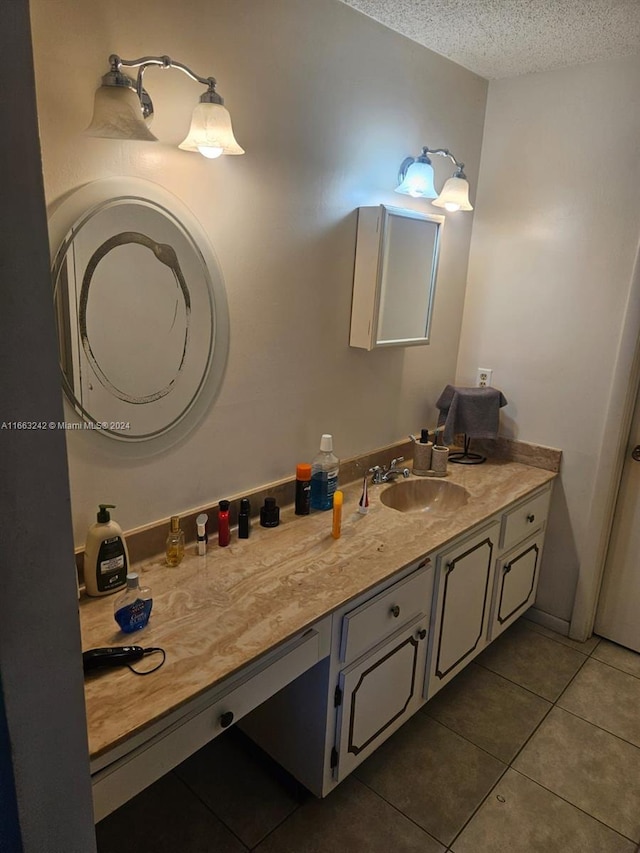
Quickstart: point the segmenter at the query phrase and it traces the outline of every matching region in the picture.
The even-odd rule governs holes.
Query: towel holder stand
[[[466,434],[464,436],[464,448],[462,452],[449,453],[448,460],[450,462],[460,464],[481,464],[486,461],[487,457],[475,452],[470,452],[469,449],[471,437]]]

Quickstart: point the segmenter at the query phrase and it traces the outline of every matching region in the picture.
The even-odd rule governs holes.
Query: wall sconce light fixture
[[[456,160],[448,149],[430,149],[425,146],[417,158],[407,157],[401,165],[398,178],[399,184],[394,191],[415,197],[434,199],[433,204],[439,207],[443,207],[448,211],[464,210],[469,211],[473,209],[469,201],[469,185],[464,170],[464,164]],[[453,176],[446,181],[440,195],[435,188],[434,181],[434,169],[428,154],[434,154],[448,157],[456,166]]]
[[[229,113],[225,107],[222,97],[215,91],[216,81],[213,77],[199,77],[185,65],[166,56],[148,56],[133,60],[125,60],[114,54],[109,57],[110,71],[102,77],[101,86],[96,90],[93,119],[84,133],[94,137],[148,141],[158,141],[148,127],[153,115],[153,104],[143,85],[144,71],[152,65],[163,69],[176,68],[197,82],[208,87],[194,110],[189,132],[179,146],[182,150],[200,152],[203,156],[212,159],[224,154],[237,155],[245,153],[234,137]],[[138,68],[137,79],[134,80],[122,72],[123,67]]]

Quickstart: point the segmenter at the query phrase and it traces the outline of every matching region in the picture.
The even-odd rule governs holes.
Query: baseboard
[[[542,611],[534,606],[528,609],[524,615],[527,619],[565,636],[569,636],[570,622]]]

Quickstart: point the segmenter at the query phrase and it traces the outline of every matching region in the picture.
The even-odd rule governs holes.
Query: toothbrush
[[[358,508],[358,512],[362,514],[367,514],[369,510],[368,488],[367,483],[367,476],[365,475],[363,479],[363,489],[361,497],[359,501]]]

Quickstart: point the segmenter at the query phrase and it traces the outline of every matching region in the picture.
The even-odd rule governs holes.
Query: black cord
[[[128,667],[134,674],[144,676],[152,673],[158,670],[165,663],[166,657],[165,649],[160,648],[151,647],[144,649],[144,657],[158,652],[162,654],[162,658],[161,662],[151,669],[146,671],[139,671],[134,669],[131,664],[127,664]]]

